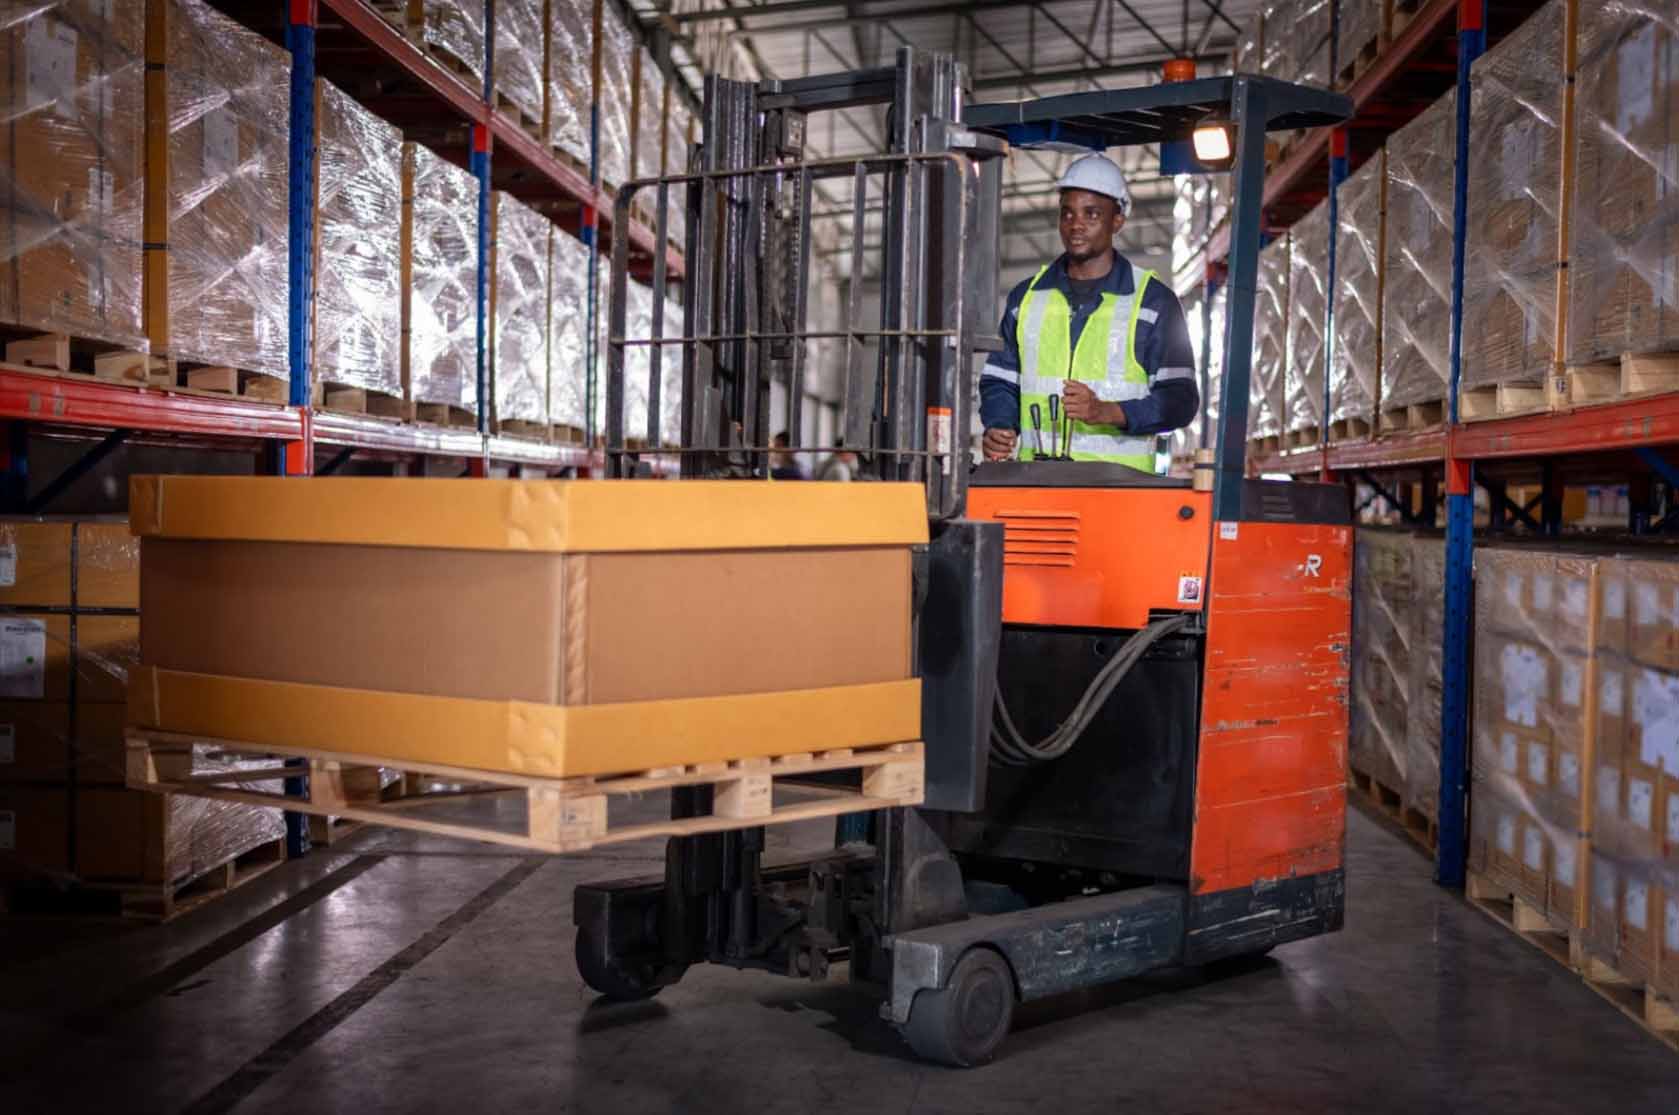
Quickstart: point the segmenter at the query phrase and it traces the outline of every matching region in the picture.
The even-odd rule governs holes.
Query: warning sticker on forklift
[[[1239,536],[1239,523],[1233,522],[1219,523],[1219,535],[1221,540],[1236,540]]]
[[[12,699],[42,699],[45,694],[46,631],[44,622],[39,620],[16,619],[0,622],[0,697]]]
[[[1202,578],[1195,576],[1186,576],[1179,576],[1177,602],[1181,604],[1197,604],[1201,602],[1202,596]]]

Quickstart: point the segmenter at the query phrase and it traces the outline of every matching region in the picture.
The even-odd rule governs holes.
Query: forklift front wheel
[[[987,947],[973,947],[961,957],[944,988],[917,992],[902,1032],[914,1051],[923,1059],[958,1067],[970,1067],[988,1063],[1010,1031],[1016,996],[1012,971],[1002,956]]]
[[[630,968],[615,962],[592,932],[580,927],[577,932],[575,946],[575,958],[579,973],[588,987],[608,999],[621,1002],[633,1002],[647,999],[657,994],[665,984],[652,982],[652,973]]]

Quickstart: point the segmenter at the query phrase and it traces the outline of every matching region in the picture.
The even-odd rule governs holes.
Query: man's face
[[[1069,189],[1061,191],[1059,231],[1063,247],[1073,262],[1084,262],[1098,258],[1112,247],[1114,238],[1125,223],[1117,202],[1112,198],[1085,190]]]

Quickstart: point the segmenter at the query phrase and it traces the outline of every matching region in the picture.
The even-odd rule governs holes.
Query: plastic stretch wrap
[[[677,344],[665,344],[661,350],[661,440],[664,445],[677,446],[681,444],[682,393],[684,346]],[[685,333],[685,314],[680,298],[666,296],[661,334],[666,338],[682,338]]]
[[[632,178],[631,108],[634,57],[637,46],[633,33],[625,24],[616,5],[606,0],[598,0],[601,4],[601,62],[600,85],[596,92],[595,101],[599,116],[599,143],[598,164],[601,180],[613,189]]]
[[[484,74],[485,38],[485,4],[463,0],[406,0],[412,21],[414,8],[419,7],[419,24],[423,39],[429,48],[446,53],[463,65],[481,82]],[[498,0],[497,8],[499,21],[503,0]],[[501,49],[500,37],[498,33],[497,51]]]
[[[548,399],[551,423],[571,427],[580,432],[586,430],[587,346],[587,281],[589,270],[589,249],[580,240],[556,227],[551,234],[551,277]]]
[[[1386,242],[1383,287],[1381,409],[1439,401],[1445,397],[1449,380],[1449,361],[1455,132],[1455,93],[1449,93],[1388,139],[1387,150]]]
[[[1326,352],[1325,337],[1328,309],[1328,246],[1330,231],[1327,202],[1320,203],[1290,229],[1287,354],[1284,384],[1285,432],[1322,435]]]
[[[689,167],[689,155],[694,137],[695,119],[686,102],[673,88],[670,98],[669,113],[665,123],[666,141],[663,172],[666,176],[687,174]],[[686,185],[671,187],[668,198],[667,237],[678,245],[684,245],[686,241]]]
[[[1504,886],[1562,925],[1575,925],[1577,899],[1584,875],[1579,836],[1585,825],[1588,694],[1594,673],[1593,613],[1597,560],[1589,555],[1490,546],[1477,552],[1472,753],[1471,869]]]
[[[1202,431],[1207,430],[1206,444],[1211,446],[1216,434],[1223,367],[1223,351],[1227,296],[1227,287],[1220,284],[1211,302],[1210,361],[1206,362],[1208,372],[1201,405],[1188,425],[1173,431],[1170,436],[1171,454],[1175,459],[1192,458],[1203,442]],[[1202,307],[1206,292],[1204,284],[1182,299],[1195,356],[1198,377],[1202,367],[1203,333]]]
[[[507,102],[523,116],[538,125],[542,120],[547,81],[544,69],[544,0],[495,0],[494,88],[499,101]]]
[[[7,220],[0,224],[0,311],[5,323],[113,343],[143,351],[147,348],[142,312],[144,8],[140,5],[116,5],[96,0],[42,0],[32,4],[10,3],[0,13],[0,71],[9,75],[2,108],[8,156],[0,160],[0,183]]]
[[[1284,378],[1287,359],[1288,300],[1290,263],[1290,237],[1286,232],[1261,250],[1254,312],[1249,409],[1249,439],[1281,435],[1282,431]]]
[[[1232,56],[1232,66],[1235,73],[1257,74],[1263,71],[1263,21],[1261,12],[1256,12],[1242,25],[1242,29],[1238,34]]]
[[[1377,529],[1358,529],[1355,540],[1353,650],[1351,685],[1353,702],[1349,720],[1349,764],[1355,769],[1397,792],[1407,785],[1408,759],[1407,733],[1410,714],[1408,697],[1415,630],[1416,597],[1413,571],[1414,549],[1411,534]]]
[[[1291,52],[1296,72],[1287,76],[1291,80],[1327,88],[1332,83],[1329,71],[1329,45],[1332,32],[1330,0],[1299,0],[1293,15],[1292,33],[1294,40]]]
[[[409,396],[414,402],[455,406],[477,414],[477,312],[476,303],[478,182],[475,177],[422,146],[412,143],[404,145],[406,195],[410,200],[409,285],[403,296],[408,310],[406,356]]]
[[[1407,687],[1407,719],[1405,727],[1406,779],[1403,788],[1405,807],[1437,822],[1439,806],[1440,740],[1443,694],[1443,646],[1446,549],[1443,536],[1432,534],[1415,534],[1411,540],[1412,606],[1410,614],[1409,662],[1410,672]]]
[[[260,372],[281,379],[289,379],[288,269],[289,89],[290,60],[286,52],[195,0],[171,0],[168,11],[169,184],[160,197],[168,207],[168,355],[178,360]]]
[[[1659,966],[1658,986],[1671,996],[1679,991],[1679,563],[1625,557],[1603,561],[1599,569],[1597,712],[1593,782],[1591,885],[1586,937],[1586,949],[1630,977],[1652,978]]]
[[[651,379],[650,346],[643,344],[626,344],[623,351],[624,369],[624,433],[627,441],[643,441],[651,443],[648,408]],[[625,340],[645,340],[652,337],[652,320],[653,298],[651,288],[631,278],[626,284],[627,297],[624,336]],[[655,438],[658,432],[656,428],[652,432]]]
[[[518,421],[542,424],[548,422],[547,343],[549,316],[549,221],[505,193],[494,195],[494,316],[493,353],[495,416],[498,422]]]
[[[1330,423],[1358,421],[1374,426],[1380,368],[1384,201],[1386,184],[1385,153],[1379,151],[1340,186],[1335,292],[1333,357],[1330,368]]]
[[[1500,383],[1542,384],[1553,364],[1562,157],[1564,5],[1553,0],[1472,65],[1471,146],[1478,156],[1469,161],[1463,321],[1462,386],[1470,388]]]
[[[1384,0],[1341,0],[1340,9],[1339,39],[1337,51],[1339,65],[1344,72],[1364,48],[1377,49],[1382,28]]]
[[[1262,21],[1261,36],[1261,61],[1260,72],[1265,76],[1285,80],[1293,80],[1298,70],[1297,37],[1294,32],[1295,23],[1302,0],[1262,0],[1260,11]]]
[[[590,156],[590,114],[593,101],[592,56],[593,49],[592,5],[582,0],[552,0],[549,7],[550,69],[548,80],[548,140],[551,146],[566,152],[586,169]]]
[[[1570,224],[1568,336],[1568,364],[1616,359],[1621,355],[1679,348],[1679,24],[1669,4],[1649,0],[1639,3],[1581,4],[1576,89],[1576,176]]]
[[[643,48],[639,53],[639,78],[635,116],[635,129],[632,139],[634,150],[634,177],[640,179],[658,178],[664,173],[663,154],[666,135],[664,115],[665,79],[649,53]],[[655,188],[645,188],[637,193],[632,206],[651,226],[656,218],[657,192]]]
[[[318,380],[358,387],[396,397],[401,397],[401,253],[402,133],[363,108],[337,87],[323,81],[319,86],[316,219],[318,246],[315,305],[315,369]]]
[[[1228,217],[1228,174],[1184,175],[1174,176],[1175,194],[1172,227],[1172,259],[1175,281],[1181,286],[1200,281],[1201,274],[1189,275],[1180,274],[1180,270],[1192,263],[1211,235]]]

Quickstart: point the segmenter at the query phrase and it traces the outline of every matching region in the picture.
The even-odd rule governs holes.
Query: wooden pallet
[[[553,444],[560,445],[582,447],[586,442],[586,431],[576,426],[565,424],[553,424],[550,428],[550,440]]]
[[[57,333],[43,333],[0,326],[0,333],[8,337],[4,347],[4,362],[34,369],[82,375],[101,380],[148,386],[167,386],[172,383],[167,365],[163,359],[109,342]]]
[[[78,914],[99,917],[116,917],[165,923],[199,908],[276,868],[286,859],[283,837],[265,842],[194,877],[169,883],[153,883],[100,880],[78,881],[70,887],[49,887],[22,884],[0,893],[0,911],[21,914]]]
[[[171,360],[171,381],[177,385],[194,391],[235,396],[250,400],[284,405],[289,402],[289,386],[288,381],[262,373],[224,366],[193,364]]]
[[[1399,36],[1425,6],[1426,0],[1387,0],[1388,6],[1387,22],[1390,40]]]
[[[316,409],[404,421],[412,420],[414,416],[414,405],[405,399],[369,389],[338,384],[317,382],[314,392],[314,405]]]
[[[469,65],[441,44],[429,42],[424,38],[423,25],[409,22],[407,0],[372,0],[372,5],[386,21],[403,33],[406,38],[441,67],[459,75],[475,90],[481,83],[481,70]]]
[[[1312,426],[1302,429],[1289,431],[1284,434],[1284,445],[1291,450],[1307,449],[1315,447],[1320,443],[1320,427]]]
[[[1365,418],[1350,417],[1333,421],[1330,426],[1330,442],[1339,442],[1368,439],[1373,431],[1371,422]]]
[[[497,421],[494,425],[495,431],[498,435],[538,441],[546,443],[550,434],[549,424],[523,420],[507,419]]]
[[[1350,51],[1350,57],[1344,56],[1344,60],[1336,79],[1336,89],[1344,90],[1354,84],[1375,62],[1387,45],[1385,38],[1378,32],[1372,35],[1358,48]]]
[[[1552,409],[1545,384],[1536,385],[1500,384],[1461,389],[1459,395],[1459,417],[1461,421],[1469,422],[1543,412]]]
[[[128,784],[133,788],[268,806],[552,853],[580,851],[614,843],[664,836],[685,836],[919,804],[924,795],[924,748],[919,742],[721,762],[597,777],[547,778],[428,764],[425,774],[457,788],[424,791],[388,802],[369,790],[360,771],[379,766],[403,768],[382,758],[299,747],[281,749],[229,741],[206,741],[163,733],[130,736],[127,755]],[[655,790],[704,785],[714,789],[710,815],[626,824],[612,818],[608,800]],[[526,820],[523,832],[494,827],[484,821],[436,819],[436,806],[491,793],[513,793],[525,798]],[[219,751],[275,759],[272,768],[226,772],[196,772],[194,743],[213,742]],[[858,772],[860,786],[807,786],[804,800],[775,803],[774,786],[829,772]],[[280,764],[286,758],[305,759],[309,765],[309,798],[285,798],[277,785],[300,771]],[[276,783],[274,792],[248,790],[241,785]]]
[[[1381,413],[1378,426],[1381,433],[1394,433],[1419,431],[1440,426],[1444,423],[1444,401],[1435,401],[1385,409]]]
[[[471,411],[461,407],[445,404],[419,402],[414,404],[414,421],[452,428],[475,428],[477,423],[476,415]]]
[[[1472,872],[1467,876],[1465,896],[1470,905],[1583,979],[1587,986],[1647,1031],[1652,1037],[1679,1053],[1679,1006],[1648,987],[1644,981],[1624,974],[1585,949],[1582,932],[1573,926],[1563,925],[1493,880]]]
[[[539,144],[545,143],[546,139],[540,118],[532,116],[520,105],[497,89],[494,95],[498,112],[511,121]]]
[[[1559,376],[1553,377],[1547,388],[1547,400],[1551,409],[1557,410],[1679,391],[1679,353],[1664,352],[1645,354],[1624,353],[1618,360],[1568,366]]]
[[[1367,804],[1370,809],[1390,820],[1415,843],[1432,857],[1437,849],[1438,839],[1437,825],[1427,814],[1409,801],[1401,790],[1391,787],[1369,773],[1348,768],[1348,788],[1351,795]]]
[[[1268,435],[1249,439],[1249,456],[1265,456],[1274,455],[1282,450],[1282,439],[1280,435]]]

